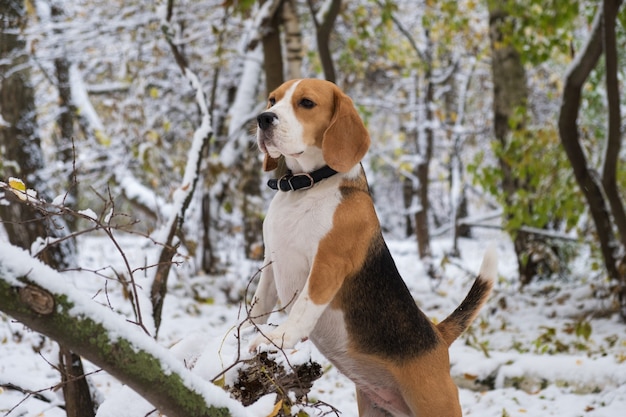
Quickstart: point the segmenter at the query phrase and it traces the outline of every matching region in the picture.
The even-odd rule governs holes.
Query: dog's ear
[[[267,172],[275,170],[278,166],[278,160],[270,156],[270,155],[266,153],[264,154],[263,169],[266,173]]]
[[[339,172],[347,172],[355,165],[359,163],[369,148],[370,142],[370,138],[368,132],[351,99],[337,87],[334,87],[334,112],[329,125],[323,136],[322,146],[322,150],[325,161],[330,167]]]

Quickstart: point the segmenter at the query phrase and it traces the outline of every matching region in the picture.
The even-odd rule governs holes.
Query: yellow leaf
[[[272,411],[267,417],[276,417],[281,408],[283,403],[283,399],[279,400]]]
[[[9,180],[9,185],[12,189],[21,191],[22,192],[26,192],[26,187],[24,182],[20,179],[12,177],[10,177]]]
[[[159,92],[157,88],[156,87],[152,87],[151,89],[150,87],[149,93],[151,97],[151,98],[155,99],[159,97]]]
[[[111,141],[109,137],[103,131],[99,130],[94,130],[94,135],[97,140],[101,145],[106,146],[108,147],[111,143]]]
[[[10,177],[9,180],[9,186],[14,195],[16,195],[20,200],[25,201],[28,199],[27,193],[26,191],[26,187],[24,183],[21,179]]]
[[[219,387],[224,388],[225,384],[225,375],[222,375],[222,376],[214,381],[213,380],[213,384]]]

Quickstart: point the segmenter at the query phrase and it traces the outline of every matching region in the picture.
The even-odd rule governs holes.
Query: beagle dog
[[[480,272],[466,297],[455,311],[441,323],[434,325],[418,307],[398,272],[383,237],[361,163],[370,143],[369,135],[350,98],[331,82],[312,79],[287,81],[270,94],[267,110],[258,116],[257,142],[265,155],[264,166],[265,171],[276,169],[279,156],[284,157],[288,171],[286,175],[269,183],[277,192],[270,204],[264,224],[265,261],[250,312],[250,321],[263,324],[279,300],[289,313],[285,322],[254,339],[250,345],[252,351],[262,344],[273,344],[283,348],[291,348],[299,341],[310,338],[320,351],[356,385],[359,416],[364,417],[461,417],[457,388],[450,375],[448,347],[471,323],[490,294],[496,272],[496,256],[494,250],[487,250]]]

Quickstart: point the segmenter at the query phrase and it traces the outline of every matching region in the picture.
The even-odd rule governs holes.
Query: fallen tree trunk
[[[234,415],[246,415],[243,406],[218,387],[192,373],[166,349],[139,328],[135,328],[121,316],[81,294],[72,286],[67,284],[63,276],[31,257],[21,249],[0,241],[0,310],[34,330],[66,346],[106,371],[130,387],[151,403],[160,411],[170,417],[224,417]]]

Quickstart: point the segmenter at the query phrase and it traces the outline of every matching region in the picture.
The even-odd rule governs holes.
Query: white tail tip
[[[484,255],[482,263],[480,268],[479,275],[483,280],[491,281],[495,281],[497,274],[497,270],[498,256],[497,251],[494,245],[489,245]]]

